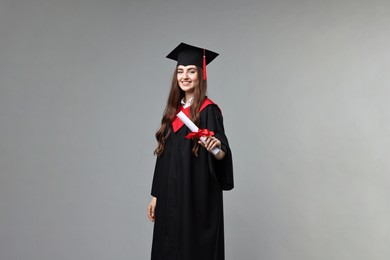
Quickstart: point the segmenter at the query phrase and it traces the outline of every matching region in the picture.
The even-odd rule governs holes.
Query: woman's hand
[[[155,218],[155,210],[157,199],[156,197],[152,197],[152,198],[148,206],[147,211],[148,219],[149,217],[150,221],[154,222]]]
[[[224,158],[225,154],[225,153],[221,148],[221,144],[220,140],[219,140],[215,137],[211,136],[207,136],[206,138],[206,142],[205,144],[201,141],[199,139],[198,143],[207,149],[209,152],[216,147],[219,148],[219,152],[215,155],[214,155],[217,160],[220,160]]]

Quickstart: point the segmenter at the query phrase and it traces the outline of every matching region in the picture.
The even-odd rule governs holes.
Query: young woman
[[[233,189],[233,173],[232,156],[224,129],[222,113],[218,106],[212,101],[206,97],[207,88],[206,71],[206,65],[219,55],[214,52],[182,43],[166,57],[177,61],[177,62],[167,103],[159,129],[156,134],[157,146],[155,153],[157,157],[151,192],[152,199],[148,206],[148,217],[154,224],[152,251],[152,260],[224,260],[224,255],[223,196],[221,191]],[[197,138],[188,139],[187,135],[191,132],[176,115],[181,110],[201,129],[212,131],[207,134],[205,144]],[[220,150],[215,156],[211,151],[217,146]]]

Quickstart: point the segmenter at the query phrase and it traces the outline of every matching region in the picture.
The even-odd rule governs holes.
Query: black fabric
[[[233,189],[233,168],[231,151],[224,131],[222,114],[216,105],[209,105],[201,113],[199,127],[208,129],[215,132],[215,136],[219,139],[226,154],[224,158],[218,161],[203,147],[199,147],[199,157],[194,156],[191,151],[193,146],[193,141],[184,138],[190,131],[185,125],[177,133],[172,133],[166,141],[164,153],[157,158],[154,175],[151,194],[157,198],[151,260],[224,260],[224,235],[223,212],[223,199],[222,190],[228,190]]]

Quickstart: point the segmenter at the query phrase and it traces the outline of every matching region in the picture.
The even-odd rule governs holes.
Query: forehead
[[[180,65],[176,68],[181,69],[196,69],[196,66],[195,65],[191,65],[183,66],[185,65]]]

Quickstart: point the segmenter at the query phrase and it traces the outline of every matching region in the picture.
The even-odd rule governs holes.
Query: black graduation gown
[[[165,144],[164,153],[157,158],[153,180],[151,196],[157,197],[151,259],[156,260],[224,260],[224,235],[223,212],[223,199],[222,190],[233,190],[233,172],[232,157],[228,142],[224,132],[223,119],[221,112],[217,105],[212,104],[207,106],[200,112],[200,129],[206,128],[214,132],[216,137],[221,141],[222,149],[226,154],[222,160],[217,160],[203,147],[199,147],[198,158],[191,153],[194,141],[184,138],[190,131],[185,125],[176,132],[171,133]]]

